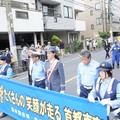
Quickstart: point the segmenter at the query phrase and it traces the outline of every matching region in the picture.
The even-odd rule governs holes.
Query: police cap
[[[32,57],[40,57],[41,54],[37,52],[32,52],[31,58]]]
[[[56,46],[50,46],[47,52],[56,52]]]
[[[6,60],[7,62],[7,56],[3,55],[0,57],[0,60],[5,61]]]
[[[97,67],[97,70],[100,71],[111,71],[112,70],[112,66],[109,62],[103,61],[104,62],[100,63],[99,67]]]

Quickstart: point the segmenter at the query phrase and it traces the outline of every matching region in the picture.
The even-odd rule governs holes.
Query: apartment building
[[[90,39],[93,38],[98,35],[98,32],[109,32],[113,33],[110,35],[116,36],[119,31],[120,33],[120,11],[119,13],[120,9],[120,0],[84,0],[85,10],[84,12],[80,13],[79,14],[80,17],[78,18],[81,18],[86,21],[86,30],[85,32],[81,32],[82,37],[86,39]]]
[[[69,43],[75,40],[76,39],[81,39],[80,33],[81,31],[85,31],[86,27],[85,25],[85,21],[78,19],[78,13],[84,11],[84,6],[82,6],[80,5],[84,3],[83,2],[82,0],[41,0],[41,2],[43,6],[44,29],[44,38],[48,40],[55,34],[56,35],[60,37],[65,43]],[[76,3],[78,2],[81,3],[81,4]]]
[[[76,39],[81,39],[80,31],[85,31],[86,28],[85,21],[78,18],[79,13],[84,11],[84,6],[80,5],[83,4],[83,0],[11,0],[12,17],[14,29],[16,44],[19,45],[23,43],[25,43],[29,45],[33,43],[34,44],[36,45],[38,41],[42,46],[45,42],[50,40],[52,36],[52,35],[56,35],[60,37],[65,43],[69,43],[75,40]],[[4,49],[4,48],[9,46],[8,30],[6,13],[5,0],[0,0],[0,44],[0,49]],[[1,44],[2,43],[4,43],[4,46]]]
[[[44,30],[43,23],[43,16],[42,11],[38,5],[37,7],[35,1],[31,0],[17,0],[13,1],[13,0],[11,2],[12,15],[11,15],[13,22],[14,30],[15,34],[16,44],[18,45],[24,42],[29,43],[27,44],[34,42],[32,41],[38,37],[35,36],[43,36],[41,35]],[[7,17],[5,4],[5,0],[0,0],[0,26],[0,49],[4,49],[4,48],[9,46],[8,29]],[[4,46],[1,44],[2,43],[4,43]]]

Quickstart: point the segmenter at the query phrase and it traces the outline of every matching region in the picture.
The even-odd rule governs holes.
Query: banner
[[[107,111],[105,106],[103,106],[97,102],[96,103],[92,103],[90,102],[86,99],[73,96],[50,91],[28,85],[23,84],[9,80],[0,78],[0,111],[2,111],[6,113],[14,118],[18,120],[107,120]]]

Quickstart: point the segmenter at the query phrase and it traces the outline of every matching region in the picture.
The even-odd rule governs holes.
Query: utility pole
[[[7,24],[8,24],[7,28],[8,26],[8,31],[9,39],[10,49],[14,57],[15,61],[18,61],[17,53],[16,44],[15,36],[14,31],[13,19],[11,7],[11,0],[5,0],[6,10]]]
[[[104,0],[101,0],[102,8],[102,14],[101,15],[102,21],[103,25],[102,23],[103,27],[103,32],[106,32],[105,29],[104,25],[105,27],[105,4]]]
[[[110,20],[110,31],[111,37],[110,35],[111,39],[111,42],[113,42],[113,35],[112,22],[113,24],[112,19],[112,12],[111,7],[112,3],[111,5],[111,0],[109,0],[108,4],[109,8],[109,12]]]

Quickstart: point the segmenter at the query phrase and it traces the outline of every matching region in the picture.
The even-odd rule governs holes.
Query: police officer
[[[56,53],[56,47],[54,46],[50,46],[50,47],[47,52],[47,56],[48,60],[45,61],[46,78],[46,89],[62,93],[66,92],[65,91],[65,80],[64,69],[63,64],[59,61],[57,56]]]
[[[0,59],[0,78],[6,78],[11,79],[13,74],[12,68],[10,66],[7,62],[7,56],[3,55],[2,55]],[[6,114],[2,112],[0,112],[0,118],[2,118],[6,116],[8,114]]]
[[[119,113],[120,115],[120,109],[119,111],[120,107],[120,81],[119,81],[112,77],[112,65],[108,62],[103,61],[97,69],[99,72],[99,76],[100,76],[96,81],[91,92],[90,92],[88,96],[88,100],[91,102],[95,102],[95,98],[97,98],[99,102],[103,105],[107,105],[108,112],[107,115],[109,116],[109,120],[113,120],[114,117],[119,117],[120,119]]]
[[[32,55],[31,55],[33,63],[32,70],[32,85],[38,87],[43,88],[44,90],[45,86],[45,75],[44,62],[40,60],[40,53],[34,52],[32,52]]]
[[[32,85],[32,74],[31,76],[33,62],[31,56],[33,52],[36,52],[36,49],[34,47],[30,47],[28,51],[28,56],[29,54],[28,61],[28,79],[29,85]]]
[[[90,91],[92,90],[93,84],[95,80],[98,76],[98,73],[96,69],[99,65],[99,63],[97,61],[93,60],[92,60],[90,51],[83,49],[82,51],[81,49],[80,55],[81,61],[79,65],[78,64],[77,79],[77,92],[80,98],[81,97],[87,98]]]
[[[115,60],[117,64],[117,68],[119,68],[119,62],[120,50],[120,46],[118,45],[118,41],[116,40],[115,39],[114,44],[111,48],[110,50],[112,53],[112,65],[114,70]]]
[[[8,78],[8,79],[12,78],[13,73],[12,69],[8,63],[7,62],[7,56],[3,55],[2,57],[1,55],[0,62],[1,66],[0,71],[0,78]]]

